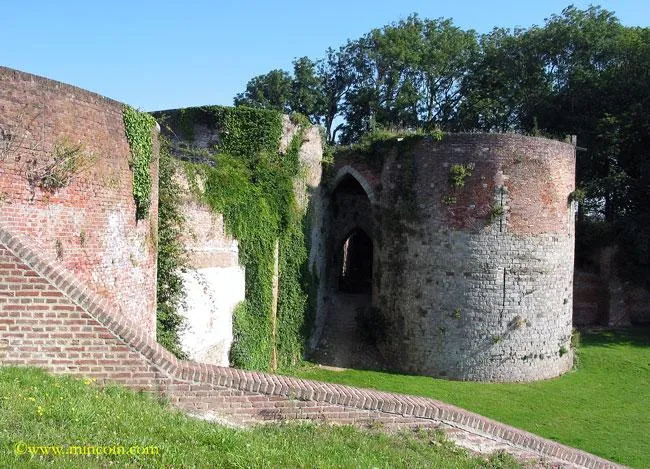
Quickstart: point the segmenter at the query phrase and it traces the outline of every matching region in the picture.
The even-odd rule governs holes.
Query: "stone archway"
[[[347,166],[340,170],[332,183],[326,217],[325,249],[326,253],[326,295],[325,322],[321,339],[313,356],[314,360],[324,365],[349,368],[383,368],[383,361],[374,346],[365,340],[364,331],[360,330],[358,318],[372,308],[373,300],[373,277],[376,252],[374,211],[377,200],[368,183],[355,169]]]

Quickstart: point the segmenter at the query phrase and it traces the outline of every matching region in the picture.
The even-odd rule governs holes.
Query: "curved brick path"
[[[291,420],[311,420],[333,423],[377,426],[378,422],[388,428],[413,427],[442,428],[454,441],[477,450],[504,449],[519,458],[537,460],[555,467],[615,468],[620,466],[591,454],[571,448],[436,400],[356,388],[178,360],[154,340],[137,324],[114,309],[111,304],[88,289],[86,285],[57,263],[43,258],[24,240],[0,227],[0,364],[39,366],[58,373],[74,373],[94,377],[100,382],[116,382],[165,396],[177,407],[204,416],[223,416],[243,424],[264,421]]]

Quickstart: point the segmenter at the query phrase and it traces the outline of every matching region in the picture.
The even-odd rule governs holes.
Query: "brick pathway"
[[[382,356],[375,347],[366,343],[358,333],[356,320],[357,308],[366,307],[371,303],[368,295],[340,293],[332,296],[332,304],[327,317],[322,337],[311,359],[317,363],[332,367],[355,368],[380,370],[384,368]]]

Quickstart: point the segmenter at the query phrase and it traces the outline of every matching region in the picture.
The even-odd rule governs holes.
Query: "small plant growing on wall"
[[[431,131],[430,136],[436,141],[440,141],[442,140],[444,136],[444,133],[440,128],[436,128]]]
[[[446,205],[452,205],[456,203],[457,202],[457,198],[455,196],[449,195],[444,195],[442,198],[442,203]]]
[[[584,203],[585,197],[585,192],[582,188],[577,188],[569,194],[568,199],[568,203],[569,205],[574,202],[580,204]]]
[[[520,329],[526,326],[527,324],[526,320],[524,320],[521,316],[517,315],[511,321],[510,320],[509,327],[514,330]]]
[[[500,219],[504,214],[504,210],[503,206],[499,205],[494,205],[490,210],[489,216],[490,222],[490,223],[495,222],[495,221]]]
[[[27,170],[27,178],[32,188],[37,187],[46,192],[54,192],[68,185],[75,175],[85,170],[92,165],[95,160],[94,156],[85,151],[83,144],[79,143],[72,143],[68,138],[64,138],[54,144],[51,158],[44,164],[39,165],[36,159],[32,161]]]
[[[464,187],[466,178],[470,177],[472,173],[473,168],[473,164],[455,164],[450,167],[449,177],[450,183],[453,187],[458,188]]]
[[[61,241],[57,239],[55,242],[55,250],[56,258],[57,260],[61,260],[63,257],[63,246]]]

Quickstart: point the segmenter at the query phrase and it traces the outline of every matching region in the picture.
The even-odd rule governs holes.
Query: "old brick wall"
[[[186,328],[181,335],[181,346],[192,360],[224,366],[229,366],[229,351],[233,340],[232,325],[232,314],[236,305],[245,299],[245,269],[239,265],[237,241],[227,234],[222,215],[214,213],[208,205],[198,200],[190,190],[186,190],[181,211],[185,220],[182,242],[189,256],[189,266],[182,275],[186,295],[185,304],[181,311],[186,320]],[[181,175],[181,184],[187,187],[186,181]]]
[[[135,388],[156,391],[162,390],[169,381],[161,371],[48,281],[39,275],[0,243],[0,365],[25,365],[38,366],[56,373],[76,374],[93,377],[102,382],[119,382]]]
[[[574,214],[568,198],[574,187],[575,150],[572,144],[508,134],[451,134],[439,142],[426,138],[389,144],[372,156],[352,155],[337,164],[339,172],[347,165],[358,169],[357,174],[369,197],[378,198],[371,206],[378,231],[374,235],[376,254],[373,269],[373,304],[379,307],[387,321],[385,340],[380,344],[389,365],[398,370],[460,379],[502,381],[526,381],[557,376],[570,368],[572,363],[570,347],[573,290]],[[460,188],[449,183],[452,165],[464,165],[472,171]]]
[[[619,272],[620,267],[618,257],[619,248],[615,245],[598,248],[591,255],[591,262],[585,263],[575,270],[574,297],[574,324],[578,326],[600,325],[616,327],[650,323],[650,291],[646,288],[622,279]]]
[[[130,151],[125,135],[122,114],[122,104],[81,89],[28,74],[0,67],[0,208],[0,225],[27,236],[45,257],[58,263],[84,280],[93,291],[110,301],[119,310],[141,323],[155,337],[157,188],[157,157],[151,165],[153,185],[151,210],[146,220],[136,221],[132,187],[132,173],[129,167]],[[69,184],[55,191],[45,191],[28,181],[30,171],[41,169],[51,162],[54,148],[62,143],[81,144],[89,165],[74,174]]]

